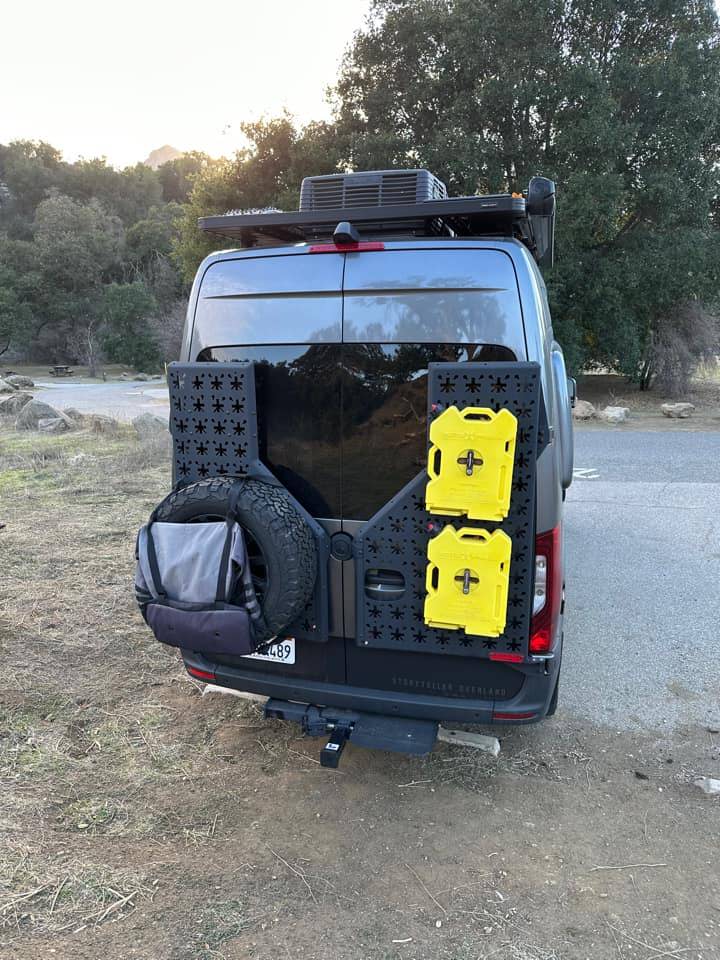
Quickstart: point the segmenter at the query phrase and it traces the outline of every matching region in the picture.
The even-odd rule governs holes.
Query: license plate
[[[247,654],[245,658],[289,664],[295,664],[295,638],[289,638],[272,644],[262,653]]]

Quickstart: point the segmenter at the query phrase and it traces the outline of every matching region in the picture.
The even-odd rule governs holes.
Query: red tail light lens
[[[190,666],[187,666],[187,670],[190,675],[198,679],[209,682],[215,681],[216,677],[214,673]]]
[[[561,528],[560,525],[536,537],[535,591],[530,635],[529,650],[530,654],[548,654],[552,648],[561,605],[562,593]]]
[[[361,241],[356,243],[340,244],[330,243],[314,244],[309,247],[309,253],[313,254],[355,252],[362,252],[383,251],[385,247],[384,243],[379,241]]]

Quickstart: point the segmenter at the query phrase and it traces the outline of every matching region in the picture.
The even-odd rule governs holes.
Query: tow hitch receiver
[[[270,698],[265,705],[265,716],[269,718],[289,720],[300,723],[304,733],[310,736],[325,736],[327,740],[320,753],[321,766],[337,768],[345,746],[350,738],[356,745],[369,748],[421,755],[431,752],[437,739],[438,725],[435,721],[377,715],[326,707],[320,707]]]

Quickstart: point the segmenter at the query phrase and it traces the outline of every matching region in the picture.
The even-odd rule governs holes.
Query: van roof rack
[[[236,213],[199,218],[199,226],[204,232],[237,241],[243,248],[332,239],[339,223],[350,223],[361,239],[424,237],[515,237],[525,244],[539,263],[551,266],[552,260],[555,191],[553,182],[536,176],[531,182],[527,195],[503,194],[450,198],[411,203],[292,212]]]

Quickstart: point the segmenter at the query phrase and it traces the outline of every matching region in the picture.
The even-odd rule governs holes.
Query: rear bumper
[[[511,699],[483,700],[443,697],[412,693],[405,693],[314,681],[268,673],[244,671],[236,667],[211,662],[198,653],[182,650],[186,668],[213,674],[216,685],[272,698],[314,705],[386,715],[448,722],[481,724],[532,723],[539,721],[546,715],[560,668],[560,653],[553,659],[540,664],[522,664],[517,669],[525,676],[520,691]]]

